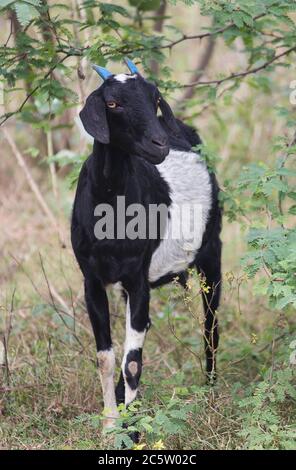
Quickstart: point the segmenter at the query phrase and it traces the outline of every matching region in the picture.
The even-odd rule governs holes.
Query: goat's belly
[[[154,282],[169,273],[178,273],[184,271],[193,261],[202,243],[202,239],[206,226],[212,202],[212,191],[209,173],[205,165],[198,154],[191,152],[187,152],[171,150],[163,163],[157,166],[159,172],[170,188],[171,205],[169,209],[169,215],[166,222],[166,228],[160,244],[153,254],[149,271],[149,278],[150,282]]]

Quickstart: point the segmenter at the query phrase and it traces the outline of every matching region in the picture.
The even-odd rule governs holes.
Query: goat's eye
[[[113,101],[110,101],[106,103],[109,108],[113,109],[117,107],[118,106],[117,103]]]

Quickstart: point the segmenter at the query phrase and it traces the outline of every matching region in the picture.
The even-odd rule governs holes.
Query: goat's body
[[[72,223],[72,240],[75,254],[83,272],[93,270],[93,274],[105,285],[124,282],[127,274],[136,272],[144,266],[148,271],[148,279],[152,286],[158,285],[160,280],[171,279],[191,266],[197,258],[199,250],[204,244],[208,228],[221,218],[217,195],[218,189],[215,177],[211,175],[199,155],[180,142],[173,142],[174,147],[170,151],[164,162],[156,166],[141,159],[118,155],[118,161],[114,165],[118,174],[107,183],[103,174],[105,163],[102,148],[98,143],[94,148],[94,152],[85,163],[80,174],[73,210]],[[116,214],[116,196],[125,196],[125,205],[140,204],[145,207],[147,215],[147,228],[149,223],[149,204],[159,205],[164,204],[169,208],[166,231],[163,237],[158,236],[157,240],[141,239],[131,240],[127,238],[111,240],[97,240],[94,234],[95,217],[94,212],[96,206],[105,203],[112,205]],[[201,208],[200,226],[196,228],[198,232],[194,240],[187,240],[181,237],[174,239],[171,232],[172,226],[180,214],[177,209],[187,203],[192,209],[195,205]],[[194,132],[190,140],[192,145],[200,143],[199,137]],[[192,132],[193,130],[186,126]]]
[[[212,190],[210,176],[205,164],[201,160],[198,154],[190,151],[171,150],[164,162],[157,166],[157,170],[168,185],[171,202],[165,235],[157,248],[153,254],[149,270],[149,280],[152,282],[158,282],[160,278],[173,274],[178,274],[188,268],[193,262],[202,244],[202,239],[209,216],[212,203]],[[182,233],[182,226],[178,237],[172,237],[172,227],[177,227],[182,222],[181,218],[180,209],[187,207],[188,212],[186,221],[187,228],[192,228],[194,215],[194,208],[200,209],[198,225],[195,229],[194,239],[186,239],[186,233]],[[183,218],[187,215],[184,213]]]
[[[185,288],[187,276],[186,268],[194,266],[205,275],[207,284],[212,288],[211,292],[203,294],[203,298],[206,317],[205,325],[207,372],[215,372],[215,354],[218,344],[217,320],[214,315],[219,303],[221,275],[220,269],[221,247],[219,236],[221,225],[221,213],[218,202],[218,186],[214,175],[210,173],[198,154],[190,148],[201,141],[193,129],[178,122],[182,134],[180,140],[166,130],[169,136],[171,150],[163,163],[156,166],[139,157],[120,153],[115,147],[102,145],[95,141],[93,153],[83,166],[79,178],[72,219],[72,243],[75,254],[85,279],[85,293],[87,306],[96,339],[105,406],[111,408],[111,416],[116,417],[116,406],[113,382],[115,361],[112,346],[107,296],[105,290],[106,285],[120,282],[127,295],[127,334],[121,375],[116,391],[116,401],[129,404],[136,396],[142,365],[142,349],[146,333],[150,325],[149,312],[149,289],[168,282],[177,277]],[[93,211],[100,204],[109,204],[114,208],[115,220],[118,214],[117,196],[124,196],[126,208],[132,204],[140,204],[145,208],[147,227],[149,226],[149,205],[164,205],[169,208],[164,237],[159,228],[155,240],[148,237],[133,239],[116,236],[112,239],[97,239],[94,233],[96,218]],[[200,206],[200,224],[197,228],[198,236],[188,240],[184,237],[173,239],[170,232],[175,219],[180,218],[176,207],[183,204]]]
[[[122,167],[119,173],[120,187],[118,187],[116,181],[110,181],[107,185],[103,175],[104,157],[93,153],[86,162],[80,176],[73,210],[72,225],[72,239],[74,251],[81,268],[84,274],[91,273],[99,279],[104,286],[120,282],[124,285],[128,281],[140,271],[149,269],[152,254],[159,244],[160,239],[150,240],[148,238],[132,240],[126,237],[111,239],[98,240],[95,236],[94,229],[96,218],[94,214],[95,207],[101,204],[106,203],[113,207],[116,220],[118,211],[117,196],[125,196],[125,208],[132,204],[140,204],[144,207],[148,218],[149,210],[149,204],[161,204],[170,205],[169,189],[155,166],[141,159],[132,160],[127,156],[121,161]],[[93,174],[96,174],[96,181],[93,181]]]
[[[75,254],[83,271],[93,270],[94,275],[105,285],[121,282],[124,284],[126,278],[142,269],[148,269],[148,279],[152,286],[159,284],[161,279],[171,279],[185,270],[194,263],[202,246],[207,226],[214,223],[214,219],[220,216],[217,201],[217,184],[210,174],[205,164],[197,153],[179,148],[172,149],[164,162],[157,166],[140,159],[121,161],[122,167],[120,173],[120,187],[114,190],[110,181],[110,189],[103,175],[104,157],[98,154],[92,154],[85,163],[80,175],[73,211],[72,226],[72,237]],[[126,206],[133,204],[142,204],[147,212],[147,220],[149,212],[148,208],[149,204],[159,205],[164,204],[170,209],[164,236],[155,240],[139,239],[131,240],[127,238],[111,240],[97,240],[94,234],[95,217],[94,212],[96,205],[107,203],[113,206],[116,214],[116,196],[125,196]],[[201,208],[200,226],[196,228],[198,232],[194,240],[187,240],[181,237],[174,239],[171,232],[172,226],[180,216],[178,209],[186,203],[192,210],[195,205]]]
[[[94,210],[97,205],[107,201],[93,195],[84,193],[89,192],[87,163],[81,174],[76,200],[83,200],[83,213],[74,204],[73,219],[73,234],[80,232],[80,236],[75,236],[73,241],[77,248],[76,255],[82,262],[96,273],[104,285],[124,280],[124,272],[130,270],[134,255],[136,258],[136,265],[133,271],[142,267],[138,256],[146,254],[147,258],[143,256],[142,262],[149,265],[149,281],[154,284],[161,278],[170,274],[178,274],[192,264],[202,243],[202,239],[209,216],[212,203],[212,187],[209,174],[205,165],[196,153],[172,150],[163,164],[155,167],[143,161],[135,167],[132,177],[142,183],[140,189],[130,194],[128,190],[125,196],[129,204],[140,203],[147,206],[147,198],[151,204],[166,204],[169,208],[169,216],[167,220],[166,232],[162,238],[154,241],[121,239],[116,240],[116,244],[109,240],[97,240],[93,233],[88,232],[91,220],[94,228]],[[188,203],[191,209],[195,204],[201,207],[202,213],[198,235],[193,241],[187,241],[182,238],[173,239],[171,232],[172,224],[177,223],[174,219],[180,217],[179,207]],[[127,178],[127,188],[131,187],[132,182]],[[114,196],[108,203],[115,204]],[[146,245],[150,245],[150,250],[146,249]],[[150,180],[154,182],[153,188]],[[132,251],[133,257],[129,256]]]

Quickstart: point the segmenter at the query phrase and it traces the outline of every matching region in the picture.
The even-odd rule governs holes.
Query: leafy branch
[[[5,115],[0,116],[0,120],[2,118],[0,122],[0,126],[4,124],[9,118],[15,115],[20,113],[23,109],[25,105],[32,96],[40,89],[41,85],[42,84],[39,84],[31,90],[29,94],[28,93],[26,97],[18,108],[17,110],[7,113],[3,114]],[[49,70],[44,76],[43,78],[45,79],[49,77],[54,71],[58,66],[60,64],[64,62],[65,60],[71,56],[70,54],[66,54],[63,58],[59,59]]]
[[[49,101],[57,97],[65,106],[68,99],[74,97],[73,81],[67,90],[65,78],[69,80],[74,68],[79,69],[80,58],[103,65],[109,60],[120,61],[124,55],[129,55],[140,60],[148,76],[157,80],[158,85],[168,91],[185,88],[184,99],[192,98],[197,87],[207,87],[211,90],[213,84],[217,87],[227,81],[236,80],[260,72],[296,50],[295,43],[295,27],[288,15],[294,4],[289,0],[283,2],[267,0],[263,4],[246,8],[245,0],[238,0],[232,5],[221,3],[217,9],[202,0],[199,1],[202,13],[212,17],[213,26],[207,31],[191,34],[182,33],[180,38],[171,40],[163,33],[165,25],[164,9],[167,4],[163,2],[160,9],[154,18],[157,35],[149,33],[144,23],[146,18],[141,17],[141,22],[126,9],[118,5],[101,3],[90,0],[80,8],[88,14],[60,20],[58,16],[50,15],[51,6],[44,0],[36,1],[36,7],[40,14],[14,33],[14,45],[9,47],[12,37],[12,28],[4,45],[0,49],[0,71],[8,85],[14,85],[16,81],[25,79],[26,96],[16,110],[6,112],[0,118],[0,126],[11,117],[21,113],[32,96],[44,97]],[[220,36],[230,45],[237,37],[243,40],[248,57],[249,67],[245,70],[211,80],[201,80],[201,72],[197,69],[189,83],[181,84],[172,79],[172,74],[165,62],[166,57],[165,52],[184,42],[207,38],[210,44],[200,62],[202,69],[212,55],[214,40]],[[76,66],[63,64],[71,57],[77,57]],[[276,54],[277,47],[285,47],[284,51]],[[77,84],[78,96],[81,100],[80,84]],[[93,10],[100,9],[99,19]],[[272,38],[267,45],[265,40],[268,35]],[[125,19],[118,22],[118,15]],[[84,73],[81,77],[78,70],[79,79],[84,79]],[[55,74],[56,68],[62,72]],[[251,65],[260,62],[258,66]],[[41,35],[42,41],[37,40]]]
[[[288,55],[292,52],[296,52],[296,46],[294,46],[276,55],[272,58],[261,65],[244,71],[231,74],[229,76],[219,79],[215,80],[203,81],[198,80],[189,84],[182,85],[184,88],[191,87],[195,85],[203,86],[208,85],[216,85],[218,86],[227,81],[239,78],[242,78],[246,76],[254,74],[260,71],[266,69],[270,65],[283,57]]]

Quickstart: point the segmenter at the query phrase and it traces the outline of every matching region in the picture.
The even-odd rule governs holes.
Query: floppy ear
[[[110,141],[109,129],[106,116],[105,104],[101,96],[100,96],[97,91],[91,93],[87,99],[84,107],[79,114],[80,118],[85,129],[87,133],[91,135],[94,139],[104,144],[108,144]]]
[[[180,134],[180,130],[177,123],[176,119],[168,103],[161,97],[159,104],[159,107],[162,113],[163,119],[166,125],[176,134]]]

